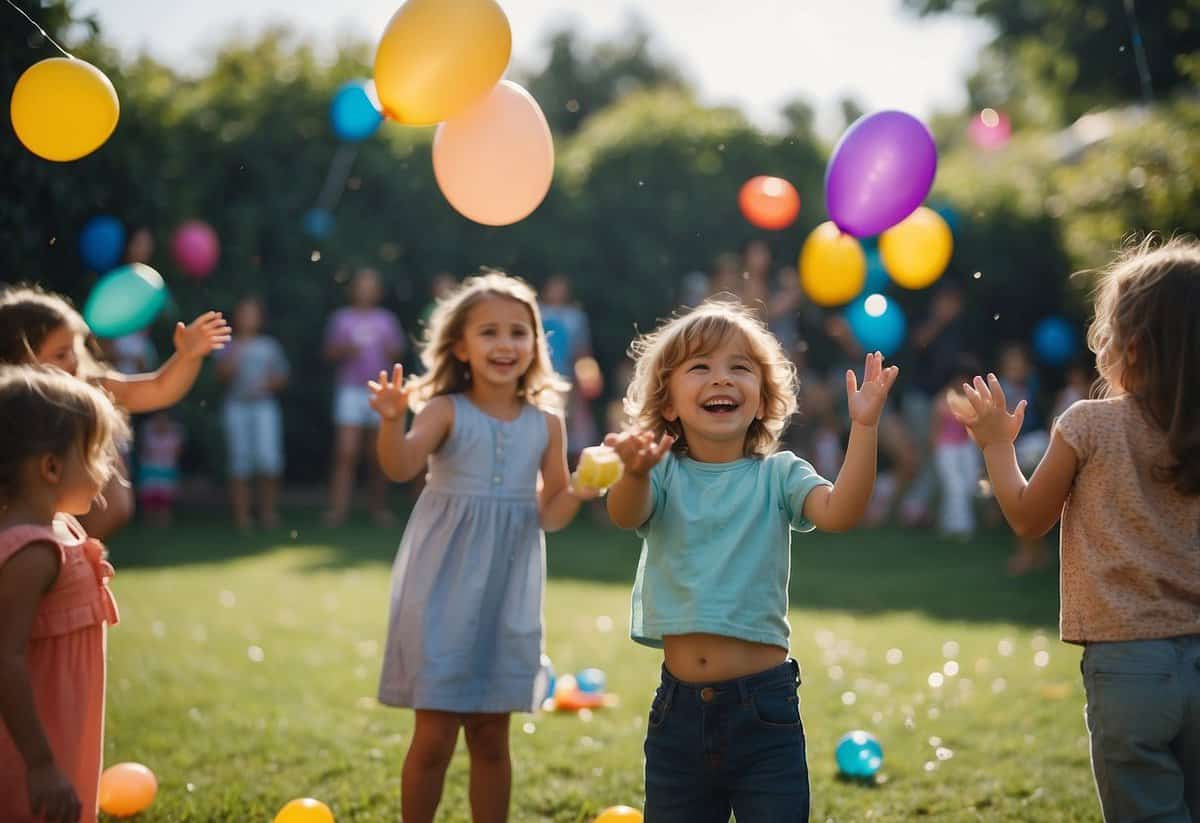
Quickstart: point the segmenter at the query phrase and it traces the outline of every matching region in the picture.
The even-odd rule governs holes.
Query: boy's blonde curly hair
[[[455,358],[453,348],[464,336],[467,318],[471,308],[488,297],[501,297],[521,303],[529,312],[534,339],[533,361],[527,371],[519,379],[518,392],[524,400],[544,410],[559,412],[563,410],[565,393],[570,389],[570,383],[554,371],[550,358],[535,291],[523,279],[492,270],[485,270],[479,275],[466,278],[454,291],[437,303],[426,326],[421,344],[421,360],[426,370],[425,374],[408,378],[409,403],[416,412],[435,396],[464,392],[471,386],[469,367]]]
[[[668,421],[662,413],[669,402],[669,382],[675,370],[688,359],[713,351],[734,335],[740,335],[762,375],[763,418],[753,420],[746,434],[743,451],[746,456],[764,457],[776,451],[782,434],[796,410],[797,375],[795,367],[779,342],[756,316],[741,305],[711,299],[687,313],[675,317],[631,343],[630,354],[635,363],[635,371],[622,404],[631,427],[653,432],[657,438],[668,432],[676,437],[673,449],[683,454],[687,449],[686,437],[678,421]]]

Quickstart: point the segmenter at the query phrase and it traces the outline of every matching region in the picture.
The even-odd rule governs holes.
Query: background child
[[[0,415],[7,429],[0,441],[0,720],[0,820],[19,822],[37,819],[54,823],[93,823],[97,818],[97,792],[101,766],[104,713],[106,625],[117,623],[117,610],[106,583],[113,573],[98,542],[89,538],[71,514],[85,514],[117,469],[117,446],[128,437],[128,426],[103,392],[58,370],[9,366],[0,368]]]
[[[172,420],[167,412],[157,412],[142,427],[139,441],[138,496],[148,520],[158,526],[170,525],[171,511],[179,481],[179,462],[185,440],[183,427]]]
[[[879,353],[868,355],[861,389],[852,370],[844,374],[852,426],[845,461],[834,485],[817,474],[809,463],[789,452],[775,452],[780,435],[795,409],[795,369],[778,342],[746,308],[711,301],[635,342],[636,372],[627,394],[627,411],[637,430],[605,437],[624,462],[626,472],[610,492],[608,510],[617,526],[637,529],[644,541],[633,593],[631,635],[639,643],[664,649],[662,680],[651,709],[646,742],[646,818],[656,823],[728,820],[730,809],[739,820],[807,821],[809,806],[808,774],[798,700],[799,666],[788,658],[787,590],[791,529],[843,531],[856,525],[866,510],[875,476],[878,421],[898,369],[884,368]]]
[[[263,322],[262,302],[253,296],[241,300],[235,310],[233,341],[217,360],[218,374],[228,385],[223,414],[227,445],[231,500],[235,524],[242,531],[253,526],[251,515],[251,480],[257,476],[259,512],[262,525],[269,529],[278,525],[277,501],[278,487],[284,464],[283,436],[281,408],[276,396],[286,385],[289,375],[289,365],[281,345],[275,338],[261,333]]]
[[[970,441],[966,428],[951,413],[951,395],[957,395],[959,402],[963,402],[962,385],[979,369],[972,359],[961,358],[946,388],[934,400],[932,410],[931,447],[940,484],[939,527],[943,535],[964,539],[971,538],[976,528],[974,501],[981,470],[978,451]]]
[[[324,355],[327,360],[337,364],[334,412],[336,430],[330,488],[330,500],[325,519],[326,525],[339,526],[348,515],[361,450],[366,441],[371,515],[377,525],[391,525],[395,520],[386,505],[386,484],[369,443],[378,422],[369,404],[367,382],[392,363],[400,362],[406,347],[403,329],[393,313],[379,305],[383,297],[383,285],[378,271],[369,267],[357,271],[350,285],[351,305],[339,309],[330,317],[325,333]]]
[[[109,369],[97,359],[98,345],[83,319],[64,297],[32,287],[17,287],[0,293],[0,364],[24,364],[37,363],[55,366],[70,374],[98,385],[109,393],[118,407],[130,413],[145,413],[170,407],[180,401],[192,389],[206,354],[222,347],[230,338],[230,330],[220,312],[207,312],[186,326],[181,322],[176,324],[173,339],[176,351],[159,369],[150,373],[127,375]],[[99,539],[109,536],[128,521],[133,511],[132,491],[119,470],[105,491],[106,506],[82,520],[90,535]]]
[[[1082,665],[1093,769],[1104,817],[1108,821],[1200,819],[1200,627],[1196,621],[1200,599],[1200,310],[1200,244],[1175,240],[1155,249],[1148,243],[1117,260],[1101,277],[1088,341],[1108,397],[1077,402],[1057,420],[1048,451],[1027,483],[1013,449],[1026,412],[1024,400],[1009,414],[1006,394],[994,374],[963,387],[972,406],[958,413],[983,452],[993,489],[1008,522],[1020,536],[1044,536],[1061,516],[1061,636],[1064,641],[1084,645]]]
[[[471,757],[470,802],[475,821],[505,820],[512,786],[508,742],[510,712],[534,710],[541,697],[534,692],[542,651],[541,612],[545,574],[544,533],[565,527],[591,493],[569,487],[561,395],[569,385],[552,370],[535,294],[522,280],[493,273],[471,278],[441,302],[431,316],[422,354],[426,372],[402,385],[401,366],[371,382],[371,406],[381,417],[378,457],[388,478],[405,482],[428,466],[427,481],[405,530],[394,567],[391,610],[379,694],[382,704],[416,709],[416,724],[402,776],[402,818],[408,823],[432,822],[461,726]],[[416,412],[410,431],[405,431],[405,411],[411,406]]]

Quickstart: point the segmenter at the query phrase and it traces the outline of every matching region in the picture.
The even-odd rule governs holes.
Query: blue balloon
[[[867,263],[867,274],[862,294],[867,295],[879,293],[883,293],[892,282],[887,272],[877,247],[864,249]]]
[[[343,84],[335,94],[331,103],[330,118],[334,132],[341,139],[353,142],[364,140],[372,135],[383,121],[383,117],[375,90],[373,80],[355,80]]]
[[[883,763],[883,753],[881,745],[875,737],[869,733],[861,730],[857,730],[846,733],[839,741],[835,751],[837,764],[841,774],[853,778],[869,778],[877,773]]]
[[[905,315],[895,301],[877,293],[873,293],[862,298],[851,304],[846,310],[846,319],[856,339],[862,348],[869,352],[879,351],[886,356],[891,356],[898,350],[904,341],[907,327]]]
[[[149,324],[163,307],[168,295],[163,279],[157,271],[141,263],[132,263],[118,268],[103,277],[92,290],[84,306],[84,318],[93,333],[99,337],[109,338],[118,337],[140,330]]]
[[[601,693],[605,690],[606,680],[604,672],[595,668],[588,668],[579,672],[576,676],[577,684],[580,691],[586,693]]]
[[[1075,330],[1065,319],[1055,316],[1049,316],[1040,321],[1034,329],[1033,338],[1034,350],[1042,362],[1050,366],[1061,366],[1066,364],[1076,353],[1077,339]]]
[[[311,236],[318,239],[324,238],[333,230],[335,222],[332,214],[324,208],[314,207],[306,212],[303,219],[304,231]]]
[[[82,261],[88,269],[102,273],[108,271],[120,262],[125,246],[126,233],[122,223],[115,216],[101,215],[92,218],[86,222],[79,236],[79,250]]]

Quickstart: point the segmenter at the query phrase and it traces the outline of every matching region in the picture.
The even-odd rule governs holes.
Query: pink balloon
[[[173,236],[171,242],[172,254],[178,266],[187,273],[195,277],[206,277],[216,265],[220,254],[219,240],[216,233],[207,223],[197,220],[189,220],[179,226]]]
[[[999,149],[1006,145],[1011,136],[1011,123],[1007,115],[988,107],[972,118],[968,126],[968,135],[972,142],[979,148],[990,151]]]
[[[515,83],[505,80],[497,84],[485,98],[458,117],[444,121],[437,129],[432,146],[434,173],[440,189],[450,204],[465,217],[484,225],[499,226],[515,223],[531,214],[547,195],[553,176],[554,150],[551,134],[543,112],[529,93]]]

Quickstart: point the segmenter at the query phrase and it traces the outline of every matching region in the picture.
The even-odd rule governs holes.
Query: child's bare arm
[[[411,429],[404,431],[408,404],[408,390],[404,388],[402,368],[397,364],[390,379],[386,372],[381,372],[378,381],[370,381],[367,386],[371,392],[370,405],[381,417],[376,448],[380,466],[388,478],[396,482],[406,482],[416,476],[425,466],[429,455],[439,447],[449,432],[454,420],[453,404],[450,398],[442,396],[432,398],[414,417]]]
[[[598,490],[573,487],[568,471],[566,456],[566,440],[565,423],[560,415],[545,413],[549,439],[540,470],[542,481],[539,496],[539,505],[542,527],[547,532],[557,531],[568,525],[578,512],[583,499],[593,499],[601,494]]]
[[[1075,452],[1057,431],[1053,434],[1049,448],[1028,483],[1020,469],[1013,444],[1023,422],[1025,401],[1021,401],[1011,414],[1007,410],[1005,395],[995,375],[989,374],[987,380],[977,376],[971,386],[964,385],[964,391],[971,406],[970,411],[954,409],[955,416],[967,426],[972,437],[982,450],[993,493],[1011,527],[1020,537],[1039,537],[1048,532],[1059,519],[1079,464]]]
[[[898,374],[896,366],[884,368],[882,355],[877,352],[866,355],[863,382],[860,389],[854,371],[846,371],[847,401],[852,423],[849,441],[843,463],[833,487],[822,486],[812,490],[805,498],[803,516],[822,531],[844,531],[858,524],[868,505],[876,477],[878,423],[889,392]]]
[[[674,437],[665,434],[655,445],[653,433],[649,432],[629,432],[607,435],[604,442],[616,451],[624,466],[622,477],[609,490],[607,504],[608,512],[614,524],[621,528],[631,529],[643,525],[653,512],[653,504],[649,472],[669,450],[675,441]]]
[[[101,381],[105,389],[109,391],[118,405],[133,413],[143,413],[167,408],[176,404],[190,391],[198,376],[205,356],[213,350],[222,348],[231,338],[231,329],[219,312],[206,312],[186,327],[182,322],[177,324],[174,335],[176,351],[156,372],[134,375],[126,375],[110,371]]]

